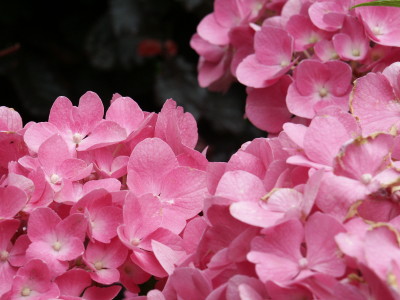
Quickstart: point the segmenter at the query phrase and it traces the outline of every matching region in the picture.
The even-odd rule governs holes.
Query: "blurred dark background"
[[[257,130],[243,117],[246,94],[243,86],[235,83],[227,93],[212,93],[198,86],[196,69],[198,56],[189,46],[189,41],[201,19],[212,10],[213,0],[136,0],[18,1],[0,1],[0,105],[12,107],[20,113],[25,123],[29,121],[46,121],[53,101],[59,96],[67,96],[76,106],[81,95],[90,90],[99,94],[107,109],[112,95],[116,93],[133,98],[144,110],[158,112],[167,98],[172,98],[187,111],[192,113],[198,121],[200,138],[199,150],[209,145],[208,159],[216,161],[225,161],[246,141],[266,134]]]

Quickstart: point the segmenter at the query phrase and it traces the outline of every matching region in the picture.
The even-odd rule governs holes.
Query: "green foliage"
[[[375,1],[369,2],[361,3],[352,7],[353,8],[365,6],[379,6],[396,7],[400,7],[400,0],[377,0],[379,1]]]

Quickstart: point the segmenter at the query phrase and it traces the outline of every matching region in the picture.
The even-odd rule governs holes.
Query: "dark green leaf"
[[[379,1],[375,1],[369,2],[361,3],[352,7],[353,8],[365,6],[385,6],[396,7],[400,7],[400,0],[377,0]]]

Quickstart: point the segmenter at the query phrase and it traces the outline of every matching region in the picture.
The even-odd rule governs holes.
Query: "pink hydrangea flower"
[[[291,113],[304,118],[313,118],[317,112],[325,107],[335,105],[346,111],[348,110],[348,97],[351,90],[351,78],[352,74],[351,69],[347,64],[339,61],[329,61],[324,63],[314,60],[303,60],[296,68],[294,74],[294,81],[289,87],[287,94],[286,101],[288,108]]]

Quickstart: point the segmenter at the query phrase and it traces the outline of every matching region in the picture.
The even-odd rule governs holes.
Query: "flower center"
[[[31,292],[31,289],[27,287],[26,287],[22,289],[21,294],[23,296],[29,296]]]
[[[96,269],[96,270],[100,270],[103,269],[103,263],[100,261],[99,261],[95,263],[94,266]]]
[[[313,34],[313,35],[310,36],[308,40],[309,43],[311,44],[315,43],[319,40],[318,37],[319,36],[317,36]]]
[[[328,91],[325,87],[321,87],[323,88],[320,88],[319,93],[320,97],[322,98],[327,96],[328,95]]]
[[[358,49],[353,49],[352,51],[352,55],[357,57],[360,56],[360,50]]]
[[[368,173],[364,174],[361,177],[361,182],[364,184],[368,184],[370,183],[372,179],[372,175]]]
[[[73,139],[72,137],[74,143],[77,144],[78,144],[82,141],[83,137],[80,133],[74,133],[73,135]]]
[[[5,250],[4,250],[0,252],[0,261],[6,261],[9,255],[9,253]]]
[[[56,241],[52,246],[52,247],[55,251],[59,251],[60,250],[62,245],[61,244],[59,241]]]
[[[140,239],[138,238],[133,238],[131,241],[131,245],[136,246],[138,246],[140,243]]]
[[[377,25],[372,28],[372,32],[376,35],[380,35],[382,34],[381,27]]]
[[[287,67],[289,65],[289,61],[285,60],[282,60],[280,64],[282,68],[283,67]]]
[[[54,173],[54,174],[51,175],[50,178],[51,183],[56,184],[58,183],[60,179],[59,175],[58,175]]]
[[[308,262],[307,258],[303,257],[298,261],[300,269],[304,269],[308,266]]]

